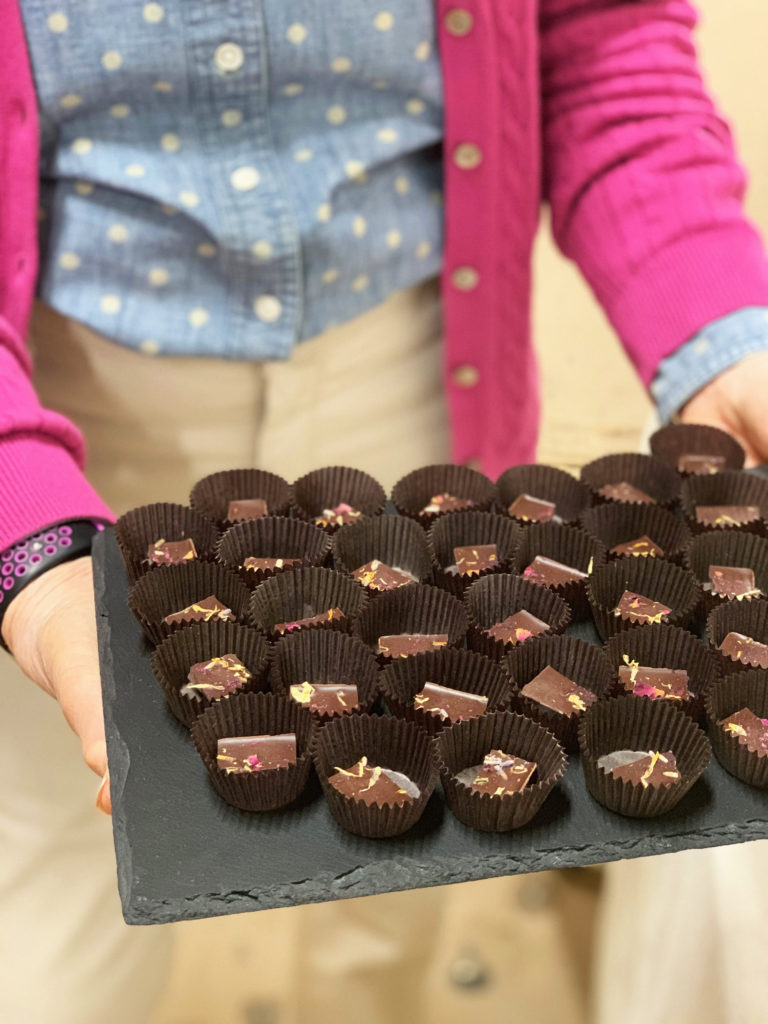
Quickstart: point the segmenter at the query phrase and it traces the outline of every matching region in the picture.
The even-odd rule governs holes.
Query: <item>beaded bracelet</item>
[[[6,611],[14,597],[28,584],[51,568],[90,553],[93,537],[104,529],[107,523],[89,519],[85,520],[73,520],[52,525],[14,544],[0,552],[0,627]],[[0,646],[7,648],[0,632]]]

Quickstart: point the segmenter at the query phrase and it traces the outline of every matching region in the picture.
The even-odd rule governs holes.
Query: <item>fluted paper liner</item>
[[[564,773],[567,763],[566,754],[554,735],[537,723],[521,715],[501,711],[456,724],[444,730],[434,742],[434,754],[447,804],[458,820],[469,827],[486,832],[506,832],[523,826],[533,818]],[[517,793],[498,796],[475,792],[456,777],[466,768],[481,764],[486,754],[495,748],[536,763],[536,780]]]
[[[583,511],[592,504],[592,496],[588,487],[568,473],[555,467],[541,464],[530,464],[512,467],[501,474],[497,482],[500,510],[506,514],[509,507],[521,494],[528,494],[534,497],[554,503],[556,507],[555,514],[566,524],[575,525]]]
[[[355,624],[354,631],[368,647],[376,651],[379,637],[400,634],[447,634],[449,647],[463,642],[468,626],[467,614],[460,601],[449,594],[435,587],[422,584],[412,584],[380,595],[368,605]],[[378,654],[380,661],[385,665],[391,660],[388,655]]]
[[[333,537],[333,555],[335,569],[350,574],[375,558],[390,566],[410,573],[416,577],[418,582],[426,582],[430,576],[431,566],[424,532],[413,520],[393,515],[383,515],[339,528]],[[373,588],[367,588],[373,597],[380,593]]]
[[[518,550],[522,529],[516,522],[508,517],[484,511],[468,510],[438,517],[433,523],[427,536],[431,560],[435,570],[435,582],[440,587],[460,598],[470,585],[483,576],[499,572],[518,572]],[[494,567],[471,576],[448,573],[446,569],[455,564],[454,547],[495,544],[497,548],[497,561]]]
[[[736,632],[749,637],[762,644],[768,644],[768,600],[759,599],[747,602],[739,602],[733,601],[724,603],[710,612],[707,618],[706,629],[709,644],[721,661],[724,673],[729,673],[750,670],[753,666],[736,661],[719,651],[720,644],[730,632]]]
[[[413,705],[414,698],[427,682],[489,698],[485,713],[508,708],[511,692],[510,681],[502,667],[473,651],[445,648],[440,650],[393,661],[381,672],[380,679],[382,692],[388,709],[396,716],[413,722],[433,736],[449,725],[437,716]]]
[[[577,527],[548,522],[533,524],[523,532],[518,559],[521,575],[537,555],[549,558],[586,573],[592,573],[605,564],[607,555],[604,544]],[[573,621],[587,619],[590,614],[586,593],[586,580],[576,580],[564,584],[550,585],[550,589],[563,598],[571,608]]]
[[[586,509],[581,518],[582,529],[604,543],[610,560],[619,556],[611,554],[611,550],[618,545],[635,540],[642,536],[647,536],[663,550],[663,559],[683,565],[684,552],[691,539],[691,533],[687,525],[673,513],[658,506],[610,502]]]
[[[600,489],[606,485],[627,482],[653,498],[657,505],[671,510],[680,500],[681,479],[679,474],[660,459],[653,456],[636,453],[619,453],[601,457],[582,467],[581,478],[590,488],[593,494],[595,505],[615,500],[607,498],[599,493]]]
[[[741,531],[710,531],[694,537],[686,552],[685,565],[694,575],[702,586],[702,606],[706,614],[723,603],[748,603],[758,597],[730,598],[719,596],[703,588],[705,584],[710,582],[708,572],[711,565],[749,568],[754,571],[756,587],[760,589],[763,597],[768,597],[768,540],[755,534]]]
[[[290,700],[290,685],[299,685],[305,681],[314,684],[353,684],[358,688],[359,706],[342,714],[357,714],[371,712],[379,692],[379,665],[374,655],[358,638],[336,631],[323,629],[318,630],[303,630],[287,635],[276,642],[272,650],[270,679],[273,690]],[[309,711],[319,725],[338,716]]]
[[[496,495],[496,488],[490,479],[478,471],[468,467],[447,464],[423,467],[413,471],[402,478],[394,485],[391,498],[400,514],[414,519],[425,528],[429,527],[435,519],[452,513],[421,515],[421,510],[426,507],[434,496],[447,492],[457,498],[472,500],[472,509],[483,511],[490,509]]]
[[[650,446],[652,454],[677,470],[679,458],[684,455],[711,455],[724,457],[726,461],[724,469],[742,470],[745,460],[745,453],[741,446],[731,435],[713,426],[694,424],[670,424],[656,431],[650,438]]]
[[[181,690],[188,682],[188,674],[191,666],[227,654],[235,654],[253,675],[238,692],[259,692],[265,688],[269,664],[269,647],[263,635],[253,628],[227,621],[215,621],[196,623],[175,632],[164,640],[152,654],[152,666],[154,675],[164,692],[169,709],[182,724],[190,728],[198,716],[219,700],[231,699],[226,695],[212,701],[202,693],[198,693],[198,700],[189,699],[181,695]]]
[[[211,522],[187,506],[160,502],[135,508],[119,517],[114,528],[116,538],[125,562],[128,577],[131,584],[154,567],[147,558],[148,547],[159,540],[177,541],[192,538],[199,559],[213,561],[220,534]]]
[[[768,718],[768,670],[752,668],[726,677],[707,695],[706,704],[709,734],[715,756],[720,763],[729,773],[747,784],[764,790],[768,789],[768,756],[760,756],[739,742],[737,737],[726,731],[717,723],[746,707],[763,719]]]
[[[190,505],[198,512],[219,525],[222,530],[234,524],[227,519],[228,504],[234,500],[261,498],[266,500],[268,515],[284,515],[290,507],[290,488],[286,480],[271,472],[253,468],[221,470],[203,478],[194,485],[190,494]]]
[[[238,575],[224,566],[210,562],[192,561],[184,563],[159,567],[138,579],[131,588],[128,603],[150,641],[156,645],[177,629],[188,627],[192,623],[178,623],[169,626],[163,622],[164,618],[210,596],[215,596],[229,608],[238,622],[245,623],[248,617],[248,590]]]
[[[267,579],[286,571],[292,571],[299,566],[286,566],[280,569],[262,569],[256,570],[243,568],[244,561],[249,557],[262,557],[300,559],[303,566],[322,566],[330,552],[330,539],[324,531],[299,520],[273,516],[267,516],[234,525],[222,536],[217,549],[217,560],[238,572],[249,587],[254,588]]]
[[[485,631],[515,613],[524,609],[550,626],[548,633],[555,634],[563,633],[571,620],[571,610],[569,605],[550,589],[509,574],[495,574],[480,579],[467,590],[464,597],[470,623],[468,641],[471,648],[499,661],[512,646],[488,635]]]
[[[700,586],[691,572],[671,563],[655,558],[626,557],[609,562],[590,577],[587,584],[587,595],[598,632],[604,641],[624,629],[645,628],[646,624],[631,621],[628,617],[618,616],[613,613],[624,591],[636,593],[663,604],[672,610],[664,621],[668,624],[685,626],[693,621],[701,596]]]
[[[292,485],[292,503],[295,515],[311,523],[327,509],[335,508],[341,503],[346,503],[367,517],[379,516],[383,511],[386,501],[386,493],[381,485],[370,475],[360,470],[342,466],[321,468],[307,473]],[[330,525],[322,528],[333,534],[338,527]]]
[[[334,629],[349,633],[357,618],[366,606],[368,599],[366,592],[361,586],[347,576],[334,570],[318,567],[308,567],[274,576],[258,586],[250,596],[250,618],[252,623],[274,638],[280,635],[274,628],[277,624],[295,621],[339,607],[345,615],[341,618],[301,628],[306,629]]]
[[[681,702],[657,697],[656,702],[665,703],[682,710],[698,721],[703,715],[706,694],[717,685],[722,673],[720,659],[695,636],[682,628],[661,623],[648,625],[641,629],[629,630],[615,635],[605,644],[605,653],[614,673],[616,694],[622,694],[626,692],[618,680],[618,670],[627,663],[625,658],[642,666],[672,669],[684,669],[688,674],[691,699]],[[640,700],[648,700],[648,697],[635,697]]]
[[[661,702],[626,696],[599,702],[586,710],[579,725],[579,741],[582,767],[588,791],[595,800],[610,810],[628,817],[645,818],[655,817],[673,809],[701,776],[710,759],[711,748],[705,733],[684,713]],[[670,750],[674,753],[681,778],[666,787],[646,787],[619,779],[599,768],[597,762],[602,755],[625,749],[662,752]]]
[[[225,802],[238,809],[253,812],[269,811],[287,806],[299,797],[307,784],[312,763],[310,753],[314,732],[314,722],[305,709],[274,694],[243,693],[216,703],[196,719],[191,729],[192,738],[215,790]],[[218,739],[234,736],[276,735],[294,732],[297,743],[297,761],[295,765],[258,772],[242,773],[228,773],[218,768],[216,760]]]
[[[365,837],[384,838],[400,835],[414,826],[421,816],[437,782],[437,772],[433,762],[429,736],[411,723],[395,718],[385,718],[367,715],[355,715],[334,719],[317,732],[313,747],[313,761],[331,813],[338,824],[349,832]],[[327,781],[337,768],[349,769],[364,756],[368,758],[369,763],[403,773],[419,787],[420,796],[399,806],[366,806],[362,801],[343,796]]]
[[[567,716],[556,712],[521,694],[521,690],[548,666],[595,694],[599,701],[609,694],[615,682],[615,676],[603,652],[598,646],[572,636],[550,636],[535,639],[511,649],[503,662],[513,681],[512,707],[551,731],[569,752],[578,750],[577,730],[581,714]]]
[[[694,534],[708,532],[747,532],[765,535],[766,529],[765,520],[768,516],[768,479],[744,472],[728,470],[717,474],[690,476],[683,481],[681,495],[682,508],[689,526]],[[761,518],[740,526],[708,526],[696,521],[696,506],[756,506],[760,508]]]

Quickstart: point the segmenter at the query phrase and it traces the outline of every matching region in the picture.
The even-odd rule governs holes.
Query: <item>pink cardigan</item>
[[[709,322],[745,305],[768,305],[768,267],[761,241],[741,209],[746,179],[735,158],[729,133],[703,89],[692,44],[693,8],[682,0],[436,0],[445,89],[446,244],[443,288],[446,318],[445,371],[452,418],[454,460],[476,464],[494,477],[509,465],[534,458],[538,413],[536,366],[530,342],[531,251],[542,197],[550,201],[558,244],[580,265],[646,384],[651,380],[660,361]],[[80,433],[65,419],[41,408],[30,383],[30,362],[24,340],[36,271],[36,191],[38,135],[35,94],[16,0],[0,0],[0,22],[4,34],[0,72],[0,548],[55,520],[110,514],[82,474],[84,455]]]

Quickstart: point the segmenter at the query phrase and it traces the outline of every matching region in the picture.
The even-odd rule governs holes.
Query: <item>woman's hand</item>
[[[20,667],[29,678],[58,701],[67,721],[79,738],[86,763],[103,780],[97,796],[97,806],[107,813],[111,812],[97,642],[91,557],[82,557],[49,570],[27,585],[10,603],[2,622],[2,635]]]
[[[768,352],[761,352],[747,357],[721,374],[693,397],[681,411],[680,418],[682,422],[713,425],[727,431],[740,443],[747,453],[747,466],[768,464]]]

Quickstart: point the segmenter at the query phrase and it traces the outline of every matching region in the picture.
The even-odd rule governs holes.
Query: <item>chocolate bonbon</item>
[[[392,590],[416,582],[416,577],[412,574],[399,568],[391,566],[376,558],[352,571],[352,577],[364,586],[375,590],[384,591]]]
[[[691,699],[688,672],[682,669],[673,669],[661,667],[644,666],[625,657],[626,664],[620,666],[618,672],[619,680],[624,690],[637,696],[682,702]]]
[[[529,565],[523,571],[523,577],[533,582],[549,586],[561,586],[569,583],[582,581],[587,578],[588,573],[550,558],[538,554]]]
[[[726,732],[737,739],[739,743],[760,757],[768,756],[768,719],[762,719],[748,708],[743,708],[716,723]]]
[[[533,637],[549,631],[551,627],[548,623],[538,618],[524,608],[485,630],[487,635],[506,644],[520,644]]]
[[[550,666],[546,667],[524,686],[520,690],[521,695],[555,712],[569,717],[582,712],[597,700],[596,694],[567,677]]]
[[[664,557],[664,550],[658,545],[648,536],[643,535],[639,537],[619,544],[610,549],[610,553],[617,556]]]
[[[660,602],[655,601],[643,595],[628,591],[624,591],[612,613],[617,617],[625,618],[633,622],[650,624],[664,621],[671,612],[671,608]]]
[[[312,683],[305,681],[300,684],[294,684],[289,687],[289,696],[293,701],[307,707],[314,712],[330,715],[340,714],[354,710],[359,707],[359,696],[357,686],[353,684],[319,683]]]
[[[252,674],[245,664],[233,653],[228,653],[191,665],[187,677],[188,681],[180,692],[182,696],[199,701],[201,697],[213,700],[238,692],[251,680]]]
[[[655,499],[645,492],[626,481],[620,481],[613,483],[609,483],[599,488],[597,493],[606,498],[618,502],[644,504],[656,504]]]
[[[229,500],[226,519],[230,522],[238,522],[265,517],[268,513],[268,509],[267,502],[262,498],[242,498],[240,499]]]
[[[169,626],[173,625],[214,620],[212,619],[225,620],[234,619],[234,612],[213,594],[178,611],[164,617],[163,622]]]
[[[174,541],[169,541],[164,538],[159,538],[148,546],[147,561],[153,565],[161,565],[176,564],[197,559],[198,555],[194,541],[190,538]]]
[[[759,506],[741,505],[695,505],[695,517],[698,523],[712,527],[740,527],[759,520],[761,515]]]
[[[599,768],[620,780],[646,788],[666,788],[681,779],[681,774],[677,767],[675,754],[671,750],[663,751],[649,751],[617,750],[599,758],[597,762]]]
[[[714,565],[710,565],[708,569],[709,583],[704,584],[703,589],[723,598],[740,600],[762,596],[762,591],[755,585],[755,574],[751,568]]]
[[[487,794],[496,798],[520,793],[530,782],[537,768],[536,763],[498,749],[493,749],[485,755],[482,763],[463,770],[456,777],[474,792]]]
[[[426,682],[420,691],[413,697],[413,707],[440,718],[443,721],[458,722],[482,715],[486,711],[488,704],[488,698],[482,695],[454,689],[431,682]]]
[[[228,774],[244,774],[287,767],[297,763],[297,748],[296,735],[292,733],[285,734],[226,737],[218,739],[216,761],[217,767]]]
[[[556,520],[556,503],[525,493],[519,495],[507,508],[509,515],[525,522],[544,522]]]
[[[435,650],[446,647],[449,641],[449,634],[395,634],[378,637],[378,653],[392,658],[403,657]]]
[[[328,777],[328,783],[342,795],[350,799],[361,801],[368,806],[399,806],[417,799],[420,795],[419,787],[407,775],[386,767],[370,764],[367,757],[363,755],[358,762],[347,768],[336,767],[335,771]]]

